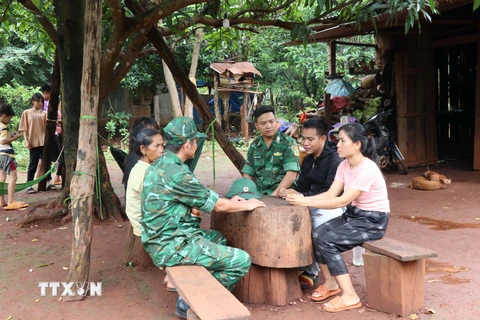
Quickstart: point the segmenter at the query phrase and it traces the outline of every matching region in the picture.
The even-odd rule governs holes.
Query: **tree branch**
[[[230,27],[237,28],[238,25],[245,24],[261,26],[275,26],[287,30],[292,30],[297,25],[303,25],[303,23],[289,22],[278,19],[274,20],[262,20],[252,17],[243,17],[245,18],[229,19]],[[204,16],[194,16],[190,19],[181,19],[176,25],[174,29],[182,31],[194,25],[199,23],[216,28],[221,28],[223,19],[216,19]],[[171,28],[160,26],[157,27],[159,32],[166,37],[174,34],[175,33]],[[324,21],[326,24],[324,29],[329,28],[338,24],[329,19]],[[242,30],[254,31],[248,28],[239,26],[237,29]],[[311,28],[322,30],[322,24]],[[315,22],[315,24],[319,24],[319,22]]]
[[[132,67],[134,63],[141,51],[145,44],[143,44],[146,38],[147,32],[145,32],[145,29],[141,29],[140,31],[136,33],[129,43],[127,48],[124,54],[120,55],[121,57],[117,64],[116,63],[117,67],[113,71],[106,74],[101,69],[101,79],[100,88],[102,89],[100,93],[100,100],[105,99],[108,95],[120,82],[125,76]]]
[[[149,26],[158,21],[189,5],[207,2],[210,0],[166,0],[161,3],[154,6],[142,12],[140,12],[134,17],[129,19],[128,23],[128,27],[127,34],[135,32],[139,29],[143,27]],[[126,0],[125,2],[127,6],[132,5],[132,0]]]
[[[259,31],[253,28],[251,28],[241,27],[237,25],[238,26],[234,26],[231,28],[234,28],[238,30],[240,30],[252,32],[258,34],[259,34]]]
[[[14,0],[9,0],[9,2],[8,2],[4,11],[0,19],[0,23],[1,22],[5,19],[6,13],[8,10],[13,1]]]
[[[151,54],[158,54],[158,52],[156,48],[152,47],[150,48],[149,48],[140,52],[137,56],[137,59]]]
[[[34,5],[31,0],[18,0],[19,3],[32,13],[42,26],[45,31],[50,39],[55,45],[56,47],[58,44],[58,39],[56,33],[56,29],[52,23],[45,14]]]
[[[106,2],[110,9],[112,16],[112,20],[114,27],[120,29],[120,30],[124,30],[126,21],[125,18],[124,10],[119,0],[106,0]]]
[[[252,13],[256,12],[263,13],[267,14],[268,13],[276,12],[287,7],[291,4],[295,2],[295,0],[288,0],[283,4],[277,7],[272,8],[268,9],[260,8],[250,8],[242,10],[238,12],[234,15],[233,14],[232,19],[234,19],[238,18],[244,14],[248,13]]]

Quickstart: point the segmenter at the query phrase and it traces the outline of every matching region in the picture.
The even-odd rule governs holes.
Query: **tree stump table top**
[[[265,196],[261,199],[267,206],[263,208],[258,208],[252,211],[248,211],[235,213],[213,212],[212,217],[212,228],[223,233],[227,240],[227,245],[245,250],[251,257],[253,263],[260,266],[274,268],[293,268],[310,265],[313,261],[313,250],[311,238],[311,222],[310,211],[305,207],[290,206],[287,201],[277,197]]]

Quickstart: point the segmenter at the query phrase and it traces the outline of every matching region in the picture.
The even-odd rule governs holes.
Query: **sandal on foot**
[[[311,300],[315,302],[320,302],[330,297],[338,294],[341,293],[341,289],[339,288],[335,290],[330,291],[328,288],[323,285],[320,285],[318,288],[313,291],[312,295]],[[318,297],[314,297],[315,292],[316,293],[321,295]]]
[[[2,208],[5,210],[16,210],[28,207],[29,205],[25,203],[18,203],[14,202],[14,203],[8,205]]]
[[[317,275],[310,274],[306,272],[303,272],[299,277],[300,285],[302,289],[305,289],[310,288],[316,285],[319,281],[319,276]]]
[[[35,191],[32,187],[28,187],[26,190],[27,195],[28,194],[32,194],[36,192]]]
[[[177,292],[176,288],[170,283],[168,283],[167,286],[167,291],[170,292]]]
[[[53,184],[51,184],[47,186],[46,190],[57,190],[57,187]]]
[[[357,303],[352,305],[347,306],[341,297],[336,297],[330,301],[328,302],[334,307],[328,307],[325,303],[322,307],[323,310],[328,312],[333,313],[344,311],[346,310],[357,309],[362,307],[362,303],[360,302]]]

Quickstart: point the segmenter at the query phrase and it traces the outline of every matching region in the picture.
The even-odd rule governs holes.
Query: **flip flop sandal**
[[[16,210],[21,209],[29,206],[27,205],[29,204],[21,204],[17,203],[13,203],[6,206],[2,208],[5,210]]]
[[[320,285],[318,288],[313,291],[312,295],[311,300],[315,302],[320,302],[330,297],[338,294],[341,293],[341,289],[340,288],[331,291],[323,285]],[[314,297],[313,294],[316,293],[320,294],[320,297]]]
[[[176,288],[172,286],[173,287],[168,286],[168,283],[167,286],[167,291],[170,292],[177,292]]]
[[[325,303],[322,307],[323,310],[331,313],[335,313],[347,310],[356,309],[363,307],[361,302],[348,306],[346,306],[344,301],[339,297],[336,297],[330,301],[328,302],[333,305],[333,308],[329,307],[327,307]]]
[[[320,279],[318,275],[308,274],[310,273],[304,272],[299,276],[300,285],[302,289],[305,289],[310,288],[314,286],[318,283]]]

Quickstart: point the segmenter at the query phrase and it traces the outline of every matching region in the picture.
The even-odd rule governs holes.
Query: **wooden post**
[[[249,134],[248,115],[249,95],[249,94],[245,92],[244,95],[244,108],[242,114],[244,123],[243,130],[244,128],[243,134],[245,139],[246,145],[247,147],[249,144]]]
[[[230,116],[229,100],[227,99],[222,99],[223,105],[224,115],[225,129],[225,133],[228,134],[229,132],[229,114]]]
[[[154,117],[157,123],[160,124],[160,102],[159,95],[154,95],[153,99],[154,109]]]
[[[336,75],[336,41],[330,41],[328,45],[328,67],[329,75],[332,76]]]
[[[324,104],[325,106],[325,121],[327,125],[328,128],[331,128],[331,103],[330,94],[326,93],[325,96]]]
[[[214,105],[215,117],[217,122],[221,127],[221,117],[218,100],[219,100],[218,83],[217,73],[215,71],[213,72],[214,76]]]
[[[475,119],[474,145],[474,161],[473,170],[480,170],[480,69],[479,71],[480,63],[480,25],[479,30],[477,34],[477,61],[476,84]]]

